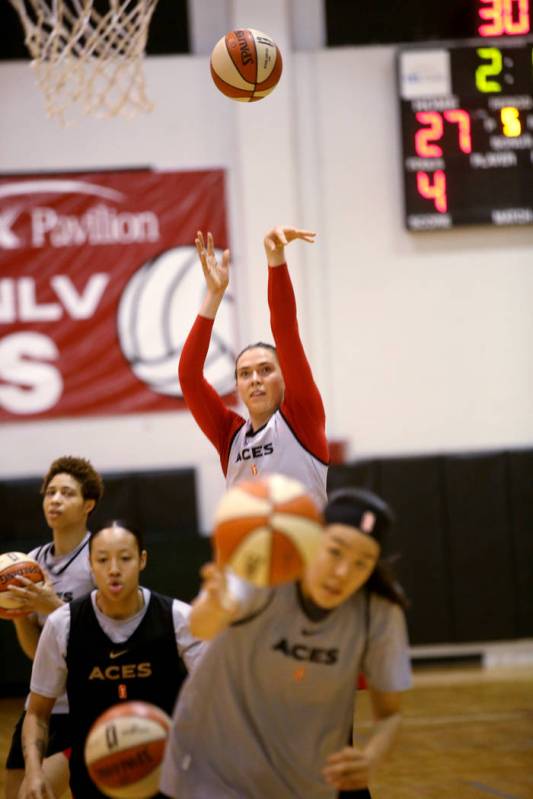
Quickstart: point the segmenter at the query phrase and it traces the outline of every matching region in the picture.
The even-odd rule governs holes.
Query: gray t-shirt
[[[66,603],[90,593],[94,587],[94,583],[89,560],[89,541],[90,533],[87,532],[80,544],[67,554],[58,556],[54,552],[53,541],[34,549],[29,553],[30,557],[38,561],[45,571],[56,594]],[[51,713],[68,713],[68,702],[65,692],[58,698]],[[48,616],[43,614],[34,614],[38,624],[43,629]]]
[[[162,771],[161,790],[174,799],[295,799],[332,799],[337,793],[324,782],[321,773],[327,757],[347,745],[351,735],[358,673],[362,670],[373,689],[386,692],[406,690],[410,685],[410,667],[405,619],[400,607],[378,596],[360,591],[317,623],[310,620],[301,607],[296,584],[292,583],[274,589],[258,592],[251,614],[221,633],[212,642],[195,671],[185,682],[177,705]]]

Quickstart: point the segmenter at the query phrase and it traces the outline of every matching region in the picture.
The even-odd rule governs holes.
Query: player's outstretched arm
[[[29,703],[22,730],[22,745],[25,761],[25,778],[19,794],[20,799],[54,799],[54,793],[45,775],[43,768],[43,761],[48,739],[49,719],[55,700],[35,693],[31,691]]]
[[[285,262],[285,246],[296,239],[314,243],[316,234],[311,231],[279,226],[267,232],[263,241],[269,266],[268,293],[268,302],[270,310],[270,323],[285,384],[285,395],[282,411],[298,438],[311,453],[325,463],[329,462],[329,455],[325,427],[325,414],[321,396],[315,383],[310,365],[307,359],[299,333],[295,296],[288,269],[270,268],[282,266]]]
[[[189,620],[189,627],[192,635],[203,640],[209,640],[228,627],[236,616],[239,608],[238,603],[229,593],[224,572],[213,563],[208,563],[201,568],[202,586],[200,593],[193,602]]]
[[[213,320],[229,283],[229,268],[230,254],[229,250],[225,250],[220,261],[216,260],[213,236],[208,231],[206,244],[202,232],[198,230],[195,240],[196,247],[200,260],[206,284],[206,293],[200,309],[200,315]]]
[[[364,748],[352,747],[346,747],[329,757],[323,771],[323,775],[326,782],[339,790],[353,790],[366,788],[372,773],[375,771],[392,747],[397,735],[401,721],[400,704],[401,692],[382,692],[369,689],[376,726],[373,734]]]
[[[264,238],[264,246],[267,259],[268,265],[272,267],[279,266],[286,262],[285,253],[285,248],[288,244],[297,239],[305,241],[309,243],[315,243],[316,232],[309,231],[287,226],[276,226],[267,232]]]

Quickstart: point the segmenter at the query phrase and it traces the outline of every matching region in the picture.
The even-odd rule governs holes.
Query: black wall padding
[[[97,529],[108,519],[124,517],[148,534],[166,531],[172,535],[198,534],[195,473],[193,469],[103,474],[105,489],[103,498],[89,519],[89,529]],[[0,531],[1,551],[6,551],[5,542],[10,542],[24,551],[49,539],[49,531],[43,517],[40,492],[41,479],[18,480],[0,480]]]
[[[202,536],[173,536],[169,534],[149,535],[146,546],[148,551],[148,563],[141,582],[145,585],[155,589],[167,595],[189,602],[197,595],[200,585],[200,567],[212,558],[210,538]]]
[[[461,642],[508,638],[515,634],[516,602],[506,471],[506,459],[504,454],[491,454],[445,458],[445,485],[449,523],[450,571],[453,601],[452,606],[453,620],[456,632],[454,640]]]
[[[512,558],[514,570],[514,585],[516,592],[516,636],[521,637],[531,636],[533,629],[533,466],[533,451],[510,452],[507,457],[510,524],[512,547]]]
[[[516,639],[533,636],[533,450],[522,451],[375,459],[330,467],[328,490],[345,485],[362,485],[377,491],[391,504],[398,516],[385,550],[385,554],[400,553],[394,569],[412,603],[407,613],[411,644],[458,643]]]
[[[14,626],[10,621],[0,620],[0,697],[9,696],[22,696],[26,694],[29,687],[31,672],[31,661],[23,652],[18,644]],[[7,730],[2,729],[2,734],[8,734]],[[8,735],[11,736],[11,730]]]
[[[39,493],[42,480],[36,479],[14,479],[0,481],[0,540],[3,544],[0,548],[2,552],[6,551],[5,541],[20,541],[22,545],[22,551],[27,551],[27,541],[37,540],[37,542],[48,536],[49,531],[43,517],[42,508],[42,499]]]
[[[327,486],[328,494],[337,489],[353,486],[358,486],[365,487],[379,493],[380,487],[379,462],[371,460],[365,460],[346,464],[330,466],[328,473]]]
[[[446,523],[442,493],[442,472],[438,458],[434,457],[392,459],[381,463],[381,492],[394,510],[397,518],[384,552],[396,553],[400,556],[395,566],[395,571],[408,596],[410,606],[407,614],[411,640],[431,644],[454,639],[453,618],[450,612],[452,599]]]
[[[198,522],[196,504],[196,493],[195,472],[191,469],[143,472],[104,474],[105,492],[101,502],[90,519],[90,529],[95,529],[110,518],[126,516],[134,524],[146,532],[155,533],[165,531],[175,534],[198,534]]]

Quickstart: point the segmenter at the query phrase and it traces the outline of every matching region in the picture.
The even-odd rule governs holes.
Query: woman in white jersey
[[[212,235],[208,234],[207,245],[201,232],[197,233],[196,243],[206,283],[206,292],[197,317],[183,347],[179,365],[179,379],[184,398],[198,425],[216,448],[228,486],[257,475],[279,472],[297,479],[304,484],[319,507],[325,505],[327,469],[329,458],[324,407],[300,338],[294,293],[285,257],[285,246],[297,240],[313,243],[315,234],[309,231],[279,226],[267,232],[263,241],[268,265],[268,299],[271,329],[276,347],[260,342],[247,347],[237,356],[235,373],[238,395],[247,409],[247,419],[230,409],[204,377],[203,368],[209,348],[215,317],[229,283],[229,250],[217,262]]]
[[[26,655],[33,660],[42,628],[48,615],[62,605],[89,592],[94,586],[89,564],[87,520],[103,493],[102,479],[87,459],[64,455],[53,462],[43,480],[41,489],[45,519],[52,532],[52,540],[28,553],[39,562],[47,577],[47,583],[42,587],[22,578],[23,586],[10,589],[24,605],[23,610],[11,613],[19,642]],[[57,797],[62,796],[68,786],[68,762],[63,753],[70,745],[68,706],[65,695],[57,698],[52,713],[47,751],[46,770]],[[16,799],[24,776],[24,761],[21,744],[21,731],[25,712],[16,724],[6,763],[6,799]]]
[[[86,735],[97,717],[108,708],[123,700],[139,700],[151,702],[171,714],[181,682],[204,648],[203,643],[191,636],[187,622],[190,605],[139,586],[139,578],[147,559],[141,534],[124,521],[113,520],[91,535],[89,544],[91,565],[97,587],[91,594],[76,600],[50,615],[42,632],[32,670],[30,699],[22,734],[26,765],[26,775],[20,799],[54,799],[54,794],[42,768],[42,752],[54,702],[66,689],[70,709],[72,748],[70,763],[70,788],[75,799],[106,799],[89,777],[83,758]]]
[[[392,517],[385,503],[369,490],[345,489],[332,494],[325,508],[326,524],[318,554],[306,568],[302,581],[268,589],[228,588],[224,574],[211,563],[203,569],[203,589],[193,604],[190,621],[192,634],[213,640],[193,675],[185,683],[175,711],[172,731],[164,760],[161,789],[165,795],[178,799],[329,799],[339,796],[368,796],[369,778],[391,747],[400,723],[400,694],[410,686],[410,670],[403,595],[380,561],[381,544]],[[351,744],[358,671],[365,673],[376,722],[375,731],[362,749]]]

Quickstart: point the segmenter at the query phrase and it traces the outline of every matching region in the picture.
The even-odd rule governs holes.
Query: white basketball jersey
[[[306,487],[321,510],[327,501],[326,486],[327,466],[311,454],[299,441],[281,412],[277,410],[270,418],[266,424],[254,433],[251,429],[249,422],[241,426],[235,435],[230,448],[226,478],[228,488],[242,480],[249,480],[263,474],[280,473],[298,480]]]

